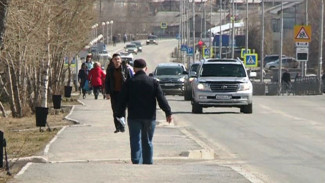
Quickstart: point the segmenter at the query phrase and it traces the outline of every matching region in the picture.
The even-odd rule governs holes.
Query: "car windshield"
[[[273,61],[277,60],[279,57],[280,56],[267,56],[269,57],[265,57],[264,61],[266,62]]]
[[[126,45],[126,48],[135,48],[136,46],[137,45],[133,45],[129,44],[131,45]]]
[[[158,67],[156,71],[156,75],[181,75],[183,73],[183,69],[180,67]]]
[[[246,77],[246,73],[242,65],[230,64],[204,64],[200,72],[200,76],[205,77]]]
[[[154,36],[148,36],[148,39],[156,39],[158,37]]]
[[[196,72],[199,65],[200,64],[193,64],[191,67],[190,71],[192,71]]]
[[[138,46],[141,46],[141,43],[139,42],[134,42],[132,43]]]

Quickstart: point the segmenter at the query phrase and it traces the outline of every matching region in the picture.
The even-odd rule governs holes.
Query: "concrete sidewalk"
[[[117,182],[121,183],[134,182],[153,182],[157,183],[174,182],[241,182],[250,182],[241,175],[230,168],[218,165],[211,155],[206,155],[207,159],[202,159],[202,153],[204,150],[197,142],[183,133],[184,129],[165,122],[165,117],[162,111],[158,109],[157,114],[157,125],[154,137],[154,165],[133,165],[130,160],[130,152],[128,132],[127,126],[125,133],[112,133],[115,129],[112,117],[112,111],[110,108],[110,101],[101,98],[94,100],[94,95],[87,95],[87,99],[79,99],[85,105],[78,105],[73,108],[68,118],[76,121],[80,124],[68,126],[59,131],[57,135],[45,149],[43,157],[45,161],[38,163],[28,163],[15,177],[11,182],[38,183],[63,183],[67,182],[71,183],[107,182]]]

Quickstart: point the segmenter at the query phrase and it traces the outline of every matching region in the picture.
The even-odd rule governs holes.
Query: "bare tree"
[[[12,113],[14,117],[22,117],[26,111],[33,110],[35,106],[47,107],[48,97],[52,92],[59,92],[61,80],[64,80],[63,74],[63,61],[65,56],[74,55],[89,41],[90,28],[94,18],[93,7],[93,0],[81,0],[77,1],[71,0],[47,1],[27,0],[12,0],[10,8],[8,12],[7,30],[4,39],[4,48],[0,53],[0,61],[6,68],[6,80],[8,81],[6,87],[9,94],[9,99]],[[29,106],[29,110],[25,107]]]

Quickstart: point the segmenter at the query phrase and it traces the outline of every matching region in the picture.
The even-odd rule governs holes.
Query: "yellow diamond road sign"
[[[310,42],[311,40],[311,26],[309,25],[298,25],[294,26],[294,38],[295,42]]]

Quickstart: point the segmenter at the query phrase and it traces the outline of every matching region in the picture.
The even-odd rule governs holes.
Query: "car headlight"
[[[249,83],[242,83],[238,85],[240,86],[239,87],[238,91],[246,91],[251,89],[251,84]]]
[[[179,78],[178,81],[183,82],[185,82],[185,78]]]
[[[197,89],[203,91],[210,91],[211,90],[209,84],[207,83],[200,83],[197,85]]]
[[[159,82],[161,80],[159,78],[155,78],[155,80]]]
[[[189,77],[189,82],[191,82],[195,79],[192,77],[190,79]]]

